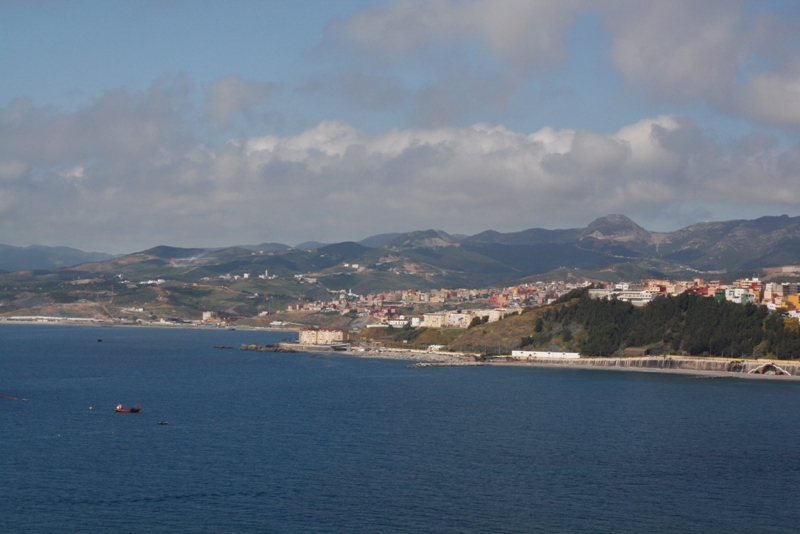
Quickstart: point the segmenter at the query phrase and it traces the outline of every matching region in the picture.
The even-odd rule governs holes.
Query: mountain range
[[[275,242],[213,249],[161,247],[118,257],[97,253],[86,253],[65,247],[11,247],[0,244],[0,270],[47,270],[67,274],[113,273],[139,277],[171,277],[181,279],[242,273],[268,273],[284,277],[299,274],[312,274],[325,281],[325,287],[386,286],[407,284],[414,279],[432,286],[476,286],[523,280],[533,277],[574,275],[599,278],[685,275],[694,272],[733,273],[800,263],[800,217],[778,216],[755,219],[697,223],[673,232],[653,232],[646,230],[624,215],[607,215],[582,228],[548,230],[536,228],[506,234],[490,230],[471,236],[452,235],[439,230],[430,230],[376,235],[360,241],[329,244],[309,242],[293,247]]]
[[[54,247],[35,245],[27,247],[18,247],[0,244],[0,271],[39,270],[50,270],[90,262],[95,262],[113,258],[110,254],[94,252],[86,252],[73,248],[60,246]]]

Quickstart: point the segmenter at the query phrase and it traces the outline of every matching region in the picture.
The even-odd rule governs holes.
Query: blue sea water
[[[697,380],[685,376],[624,372],[497,367],[457,367],[408,369],[403,361],[213,349],[215,345],[274,342],[292,334],[245,331],[2,325],[0,329],[0,393],[21,400],[0,399],[0,532],[797,532],[800,521],[800,383],[748,380]],[[143,405],[140,414],[115,414],[117,403]]]

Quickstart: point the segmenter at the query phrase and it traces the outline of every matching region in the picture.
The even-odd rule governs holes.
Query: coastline
[[[561,361],[547,360],[517,360],[501,357],[480,361],[476,360],[477,354],[390,348],[338,351],[319,350],[292,343],[292,349],[299,353],[343,355],[360,358],[390,359],[408,361],[415,367],[492,366],[586,370],[620,371],[685,375],[699,378],[776,380],[781,381],[800,381],[800,361],[756,360],[732,360],[710,357],[688,357],[672,356],[668,357],[588,358]],[[129,324],[109,323],[97,320],[11,320],[0,318],[0,325],[81,326],[137,328],[170,328],[202,330],[229,330],[279,332],[297,332],[292,327],[265,327],[241,325],[235,327],[214,325],[157,323],[147,324]],[[794,371],[790,374],[752,374],[744,370],[749,366],[771,365],[790,368]],[[658,363],[667,360],[684,364],[691,362],[689,366],[665,368],[654,365],[634,365],[638,362]],[[724,365],[742,367],[737,371],[728,371],[708,368]]]
[[[122,323],[91,319],[77,318],[57,320],[13,320],[0,317],[0,325],[61,326],[93,327],[136,328],[168,328],[202,330],[228,330],[251,331],[292,332],[298,332],[302,327],[289,325],[280,327],[276,327],[241,325],[233,326],[210,324],[184,323]]]
[[[800,381],[800,376],[767,374],[752,374],[744,372],[735,372],[695,369],[665,369],[638,367],[602,366],[558,364],[551,363],[519,362],[509,361],[505,362],[492,362],[488,365],[520,367],[535,367],[559,369],[606,371],[615,372],[633,372],[657,374],[667,374],[691,376],[702,378],[771,380],[786,381]]]
[[[604,365],[613,359],[585,358],[578,360],[566,360],[561,363],[550,361],[525,361],[497,358],[484,361],[468,360],[472,355],[436,352],[430,353],[415,352],[399,349],[377,351],[346,351],[332,354],[340,354],[357,357],[368,358],[394,359],[429,364],[414,367],[490,366],[584,370],[590,370],[683,375],[701,378],[773,380],[786,381],[800,381],[800,375],[772,374],[758,374],[741,371],[726,371],[706,369],[678,368],[665,368],[625,365]],[[800,362],[777,362],[773,360],[727,360],[697,357],[699,358],[687,358],[683,361],[694,361],[703,363],[738,362],[744,361],[756,366],[768,364],[800,366]],[[635,361],[635,358],[626,358],[628,362]],[[662,358],[650,358],[651,361],[658,361]]]

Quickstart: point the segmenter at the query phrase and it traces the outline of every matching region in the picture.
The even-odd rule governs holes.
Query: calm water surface
[[[21,400],[0,399],[0,532],[796,532],[800,523],[800,384],[749,380],[699,380],[681,376],[621,372],[487,367],[410,369],[401,361],[218,350],[212,346],[274,342],[292,334],[237,331],[2,325],[0,329],[0,393]],[[143,405],[141,414],[114,414],[116,403]]]

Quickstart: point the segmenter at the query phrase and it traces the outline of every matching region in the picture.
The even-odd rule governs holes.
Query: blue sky
[[[269,1],[6,1],[0,6],[0,243],[62,245],[122,254],[158,245],[221,246],[246,243],[357,240],[377,233],[435,228],[453,233],[577,227],[609,213],[624,213],[650,230],[671,230],[701,221],[800,213],[800,5],[786,1],[483,0]]]

